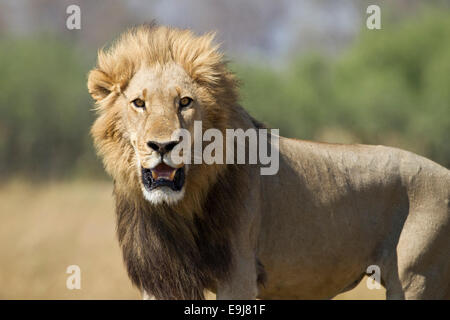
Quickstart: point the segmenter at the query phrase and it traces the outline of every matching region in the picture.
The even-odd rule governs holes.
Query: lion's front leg
[[[218,283],[217,290],[217,299],[220,300],[251,300],[255,299],[258,293],[257,282],[256,257],[252,254],[247,256],[237,256],[234,261],[234,265],[229,278],[221,283]]]
[[[156,300],[156,298],[152,295],[148,293],[144,290],[143,289],[142,296],[142,300]]]
[[[241,299],[245,300],[256,299],[258,292],[258,274],[259,270],[256,249],[261,215],[260,210],[261,197],[260,192],[260,178],[258,170],[250,170],[249,175],[252,182],[252,187],[247,189],[248,193],[242,194],[242,200],[245,205],[241,209],[238,213],[240,224],[231,240],[233,251],[233,262],[229,277],[217,284],[217,299],[223,300],[236,299]]]

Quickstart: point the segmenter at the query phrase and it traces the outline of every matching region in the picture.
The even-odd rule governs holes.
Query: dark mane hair
[[[176,212],[170,206],[164,206],[164,210],[156,210],[144,199],[140,202],[132,201],[127,197],[115,191],[118,235],[128,273],[134,285],[155,296],[156,299],[204,299],[204,288],[214,291],[217,281],[226,280],[233,265],[231,236],[239,217],[234,214],[240,209],[232,206],[243,204],[235,190],[240,180],[230,177],[238,177],[241,172],[237,174],[232,172],[238,170],[237,166],[229,166],[209,192],[203,208],[203,212],[194,213],[191,218]],[[235,197],[234,201],[230,201],[229,195]]]

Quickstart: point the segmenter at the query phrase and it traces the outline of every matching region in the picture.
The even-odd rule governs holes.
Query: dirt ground
[[[115,234],[115,221],[112,198],[112,182],[85,182],[59,183],[40,185],[28,185],[22,182],[14,182],[0,187],[0,299],[141,299],[137,289],[133,288],[126,274]],[[358,287],[346,293],[340,295],[335,299],[385,299],[385,290],[368,290],[365,278]],[[69,290],[66,286],[67,275],[66,270],[69,265],[78,265],[81,270],[81,290]]]

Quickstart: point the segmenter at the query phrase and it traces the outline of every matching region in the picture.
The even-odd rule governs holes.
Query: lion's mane
[[[196,37],[190,31],[145,25],[128,30],[111,48],[99,51],[97,68],[90,72],[88,83],[89,91],[96,100],[98,116],[91,131],[97,151],[102,158],[107,172],[114,178],[118,237],[129,276],[134,284],[159,299],[194,299],[203,298],[203,290],[207,288],[213,290],[217,282],[226,279],[233,265],[231,235],[239,219],[234,213],[243,205],[238,190],[246,187],[246,174],[242,167],[231,165],[194,165],[188,176],[186,194],[181,203],[174,206],[163,205],[153,206],[144,199],[138,185],[135,154],[126,134],[121,117],[121,106],[115,103],[119,94],[125,90],[129,81],[141,66],[174,62],[179,63],[201,88],[202,101],[207,101],[205,125],[223,130],[240,126],[236,123],[244,117],[251,118],[237,103],[236,79],[228,70],[222,56],[212,44],[212,34]]]

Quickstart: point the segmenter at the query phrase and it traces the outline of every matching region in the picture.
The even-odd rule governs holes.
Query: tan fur
[[[98,66],[89,73],[88,88],[96,102],[98,117],[91,129],[95,145],[104,162],[106,171],[114,178],[118,220],[119,239],[131,279],[150,298],[168,299],[203,298],[202,291],[206,289],[217,291],[218,298],[255,298],[258,293],[257,282],[267,274],[267,284],[258,290],[261,298],[330,298],[359,281],[369,265],[379,264],[389,298],[450,298],[450,174],[448,170],[424,158],[398,149],[376,146],[323,144],[284,138],[280,139],[280,172],[273,176],[260,176],[259,165],[188,165],[185,194],[181,200],[172,204],[153,205],[144,199],[140,182],[138,163],[151,165],[157,158],[145,145],[148,140],[167,141],[174,129],[185,128],[191,131],[193,120],[203,120],[203,129],[256,128],[261,126],[239,106],[235,79],[227,69],[221,55],[212,43],[212,35],[195,36],[190,31],[142,25],[125,33],[110,49],[99,52]],[[174,101],[186,94],[194,97],[195,105],[187,111],[177,111]],[[145,100],[148,108],[144,110],[134,109],[130,102],[135,96]]]

